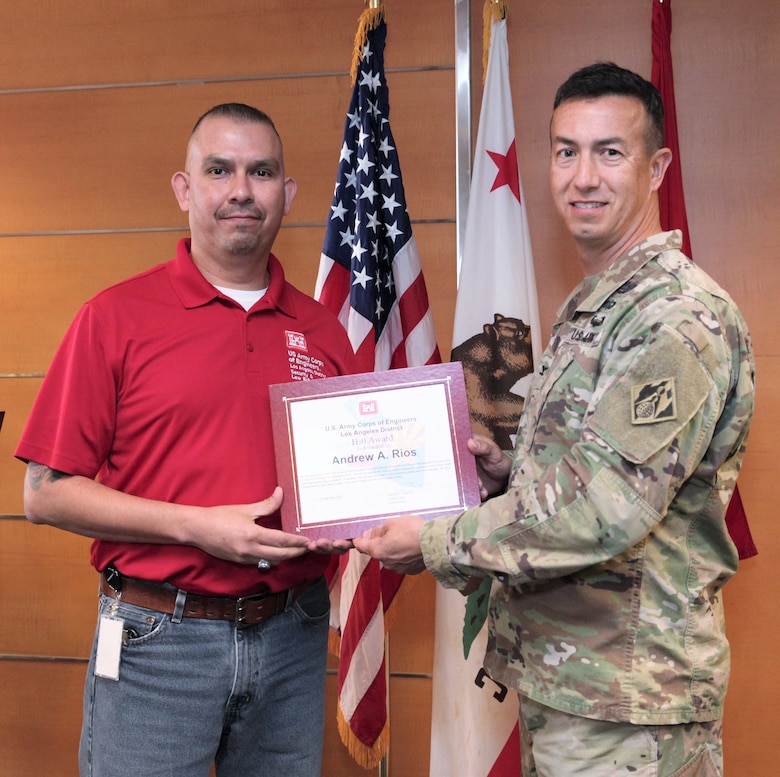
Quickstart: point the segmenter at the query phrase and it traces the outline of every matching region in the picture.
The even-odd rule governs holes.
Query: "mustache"
[[[252,217],[260,220],[264,219],[264,213],[255,206],[250,205],[248,206],[237,206],[219,209],[216,214],[219,219],[229,218],[233,216]]]

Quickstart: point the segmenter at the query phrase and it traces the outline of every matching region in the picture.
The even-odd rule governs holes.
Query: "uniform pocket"
[[[702,746],[691,759],[684,766],[672,773],[669,777],[722,777],[721,773],[716,765],[710,750],[706,746]]]

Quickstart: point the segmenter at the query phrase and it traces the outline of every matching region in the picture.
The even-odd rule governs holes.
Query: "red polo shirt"
[[[277,483],[267,385],[350,373],[354,363],[350,343],[341,325],[328,310],[286,282],[281,264],[272,254],[269,262],[270,284],[264,297],[247,312],[208,283],[189,257],[189,240],[181,240],[175,259],[105,290],[84,305],[67,332],[47,374],[15,455],[70,474],[94,477],[112,489],[156,500],[200,506],[249,503],[268,497]],[[255,567],[219,560],[194,547],[95,540],[92,545],[91,562],[100,571],[112,561],[123,574],[154,581],[166,581],[191,592],[210,595],[243,595],[269,589],[280,591],[323,572],[328,557],[309,553],[260,575]],[[280,528],[279,514],[263,519],[265,525]]]

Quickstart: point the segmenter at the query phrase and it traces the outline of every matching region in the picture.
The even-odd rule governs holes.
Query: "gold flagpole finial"
[[[483,86],[485,81],[490,49],[492,23],[497,22],[507,17],[509,8],[509,0],[485,0],[483,10]]]
[[[351,81],[354,84],[366,41],[368,31],[376,28],[385,17],[385,10],[383,0],[365,0],[366,7],[360,17],[354,44],[351,68]]]

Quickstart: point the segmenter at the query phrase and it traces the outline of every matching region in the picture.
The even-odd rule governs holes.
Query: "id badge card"
[[[103,615],[100,619],[98,633],[95,666],[95,676],[117,681],[119,677],[120,662],[123,639],[124,621],[109,615]]]

